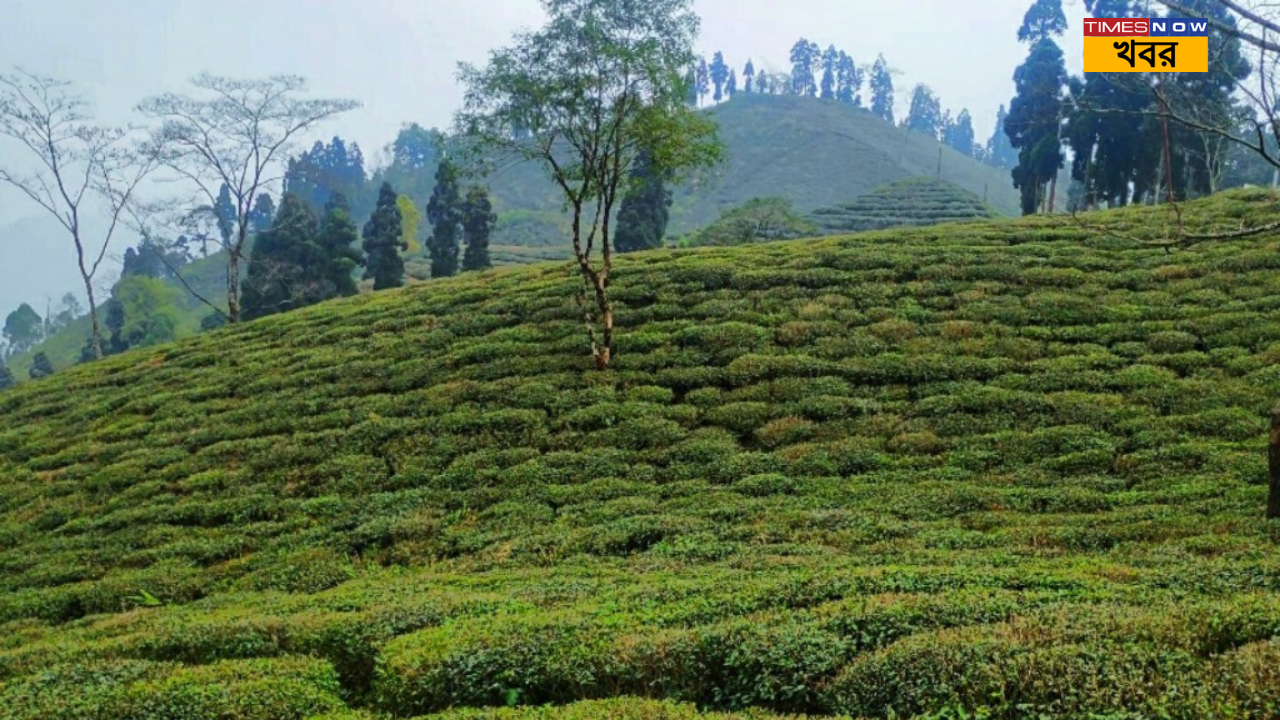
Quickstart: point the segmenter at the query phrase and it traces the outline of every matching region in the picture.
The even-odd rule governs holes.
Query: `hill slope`
[[[816,209],[811,218],[825,231],[832,234],[869,231],[894,227],[928,225],[969,220],[994,218],[998,214],[977,196],[950,182],[924,177],[899,181],[885,185],[848,203]]]
[[[922,135],[885,123],[864,109],[809,98],[741,94],[707,111],[717,120],[727,152],[725,164],[700,185],[676,188],[668,235],[680,235],[707,225],[724,211],[755,197],[783,197],[803,211],[845,203],[886,184],[916,176],[937,176],[941,149],[941,178],[977,195],[1002,214],[1016,215],[1020,206],[1008,170],[992,168]],[[536,166],[523,164],[506,168],[488,179],[501,218],[495,237],[498,245],[564,245],[565,225],[559,209],[563,200]]]
[[[988,706],[995,718],[1127,712],[1137,717],[1264,717],[1279,699],[1273,671],[1280,659],[1280,532],[1260,521],[1265,494],[1265,413],[1280,394],[1280,238],[1265,236],[1168,254],[1045,218],[927,228],[743,248],[654,252],[623,258],[617,272],[619,355],[611,372],[592,372],[562,266],[510,269],[325,304],[83,366],[0,394],[0,698],[7,717],[237,717],[288,720],[352,708],[410,716],[457,706],[562,703],[636,694],[704,706],[876,717]],[[1191,230],[1276,218],[1274,199],[1241,191],[1184,208]],[[1165,231],[1164,210],[1137,208],[1089,217],[1141,237]],[[691,706],[636,705],[616,717],[693,717]],[[584,705],[512,717],[601,717],[607,706]]]

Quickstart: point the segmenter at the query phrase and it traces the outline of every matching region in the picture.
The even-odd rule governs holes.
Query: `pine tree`
[[[462,219],[462,199],[458,181],[458,171],[451,161],[443,159],[437,168],[435,189],[427,207],[427,218],[432,226],[432,234],[427,243],[431,261],[431,277],[447,277],[456,274],[458,270],[460,234]]]
[[[403,286],[404,280],[404,262],[399,252],[407,249],[402,237],[401,216],[397,203],[397,194],[388,182],[381,186],[375,210],[363,229],[363,247],[366,257],[366,277],[373,277],[375,291]]]
[[[760,94],[771,94],[771,89],[770,78],[766,70],[761,69],[756,76],[756,92]]]
[[[344,195],[349,206],[357,205],[364,195],[367,182],[363,156],[358,144],[353,143],[349,146],[339,137],[335,136],[328,145],[317,141],[310,151],[289,160],[284,180],[284,192],[296,194],[307,203],[312,211],[318,215],[323,215],[325,206],[333,195],[339,193]]]
[[[1052,38],[1043,38],[1036,42],[1027,59],[1015,72],[1016,95],[1011,102],[1004,126],[1011,145],[1018,150],[1018,165],[1011,171],[1015,186],[1020,190],[1023,215],[1035,214],[1045,200],[1044,185],[1055,181],[1063,160],[1060,138],[1061,93],[1067,79],[1063,53]]]
[[[463,239],[466,246],[462,263],[462,271],[479,271],[492,267],[489,251],[490,236],[497,221],[497,215],[493,211],[488,192],[483,186],[471,186],[461,209],[461,222],[463,230]]]
[[[118,298],[113,297],[106,304],[106,326],[110,332],[109,340],[103,354],[119,354],[129,349],[129,343],[124,334],[126,319],[124,304]]]
[[[823,70],[820,87],[820,97],[825,100],[836,100],[837,74],[839,68],[840,54],[836,49],[834,45],[830,45],[822,56],[822,64]]]
[[[248,215],[248,219],[252,232],[256,234],[267,232],[271,228],[276,212],[275,204],[270,195],[263,193],[258,195],[252,208]]]
[[[1010,144],[1009,137],[1005,131],[1005,125],[1007,114],[1005,106],[1001,104],[998,111],[995,129],[986,146],[987,162],[995,167],[1006,168],[1013,168],[1017,163],[1017,150]]]
[[[695,70],[695,81],[696,95],[698,99],[698,104],[700,107],[704,99],[710,91],[710,72],[705,57],[700,57]]]
[[[918,84],[913,88],[911,104],[908,115],[903,122],[903,126],[907,129],[937,139],[942,125],[942,113],[939,99],[927,85]]]
[[[948,146],[967,156],[974,156],[975,152],[974,132],[970,112],[966,109],[962,109],[958,116],[952,121],[946,122],[943,140]]]
[[[242,301],[243,318],[250,320],[312,304],[320,293],[316,280],[324,264],[323,252],[317,244],[317,222],[309,207],[301,198],[290,193],[285,195],[270,229],[258,235],[251,253]]]
[[[223,247],[229,247],[231,243],[236,220],[236,207],[231,197],[230,190],[227,184],[223,183],[220,188],[219,194],[214,206],[214,212],[219,234]],[[209,253],[206,243],[201,249],[202,256],[208,257]]]
[[[37,379],[49,376],[55,373],[53,366],[45,352],[42,351],[35,354],[32,365],[29,371],[29,377],[32,379]]]
[[[334,192],[326,203],[324,216],[317,235],[317,242],[324,254],[324,264],[319,273],[323,286],[323,299],[351,296],[358,293],[358,286],[353,274],[356,268],[364,264],[364,257],[357,246],[358,232],[346,198],[341,192]]]
[[[0,392],[16,385],[16,379],[13,374],[11,369],[2,361],[0,361]]]
[[[724,60],[722,52],[718,51],[714,53],[713,59],[709,67],[709,78],[713,86],[713,101],[718,104],[724,97],[724,90],[728,77],[729,68]]]
[[[753,85],[756,73],[752,61],[749,59],[746,64],[743,71],[744,83],[743,89],[744,93],[749,94],[755,91]]]
[[[738,93],[738,83],[736,73],[733,69],[730,69],[726,83],[726,96],[730,99]]]
[[[1059,0],[1035,0],[1025,15],[1023,23],[1018,32],[1018,40],[1032,46],[1027,60],[1014,71],[1015,96],[1011,101],[1004,127],[1012,145],[1018,151],[1018,164],[1011,172],[1015,187],[1020,190],[1022,214],[1034,214],[1043,206],[1052,211],[1057,175],[1063,164],[1062,141],[1062,95],[1068,80],[1062,51],[1053,38],[1066,30],[1066,21]],[[1044,191],[1046,182],[1049,186],[1047,197]]]
[[[821,58],[820,51],[817,45],[801,37],[791,49],[789,57],[792,64],[791,83],[791,92],[796,95],[814,97],[817,92],[817,86],[814,75]]]
[[[861,106],[860,90],[863,79],[862,70],[857,67],[851,56],[841,51],[837,60],[836,73],[836,98],[838,102]]]
[[[665,187],[662,176],[654,176],[649,157],[642,152],[634,161],[630,174],[630,186],[618,214],[615,248],[619,253],[624,253],[661,247],[669,218],[669,209],[672,203],[672,193]]]
[[[881,53],[877,58],[872,68],[869,83],[871,94],[871,111],[883,120],[890,123],[894,123],[894,91],[892,78],[887,63]]]
[[[1034,0],[1033,4],[1025,15],[1023,23],[1018,32],[1018,40],[1029,44],[1033,46],[1041,40],[1060,36],[1067,29],[1067,22],[1063,12],[1061,0]]]

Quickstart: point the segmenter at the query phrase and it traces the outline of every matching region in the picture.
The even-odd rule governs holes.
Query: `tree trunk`
[[[596,275],[595,284],[597,306],[601,313],[602,336],[600,346],[594,349],[594,354],[597,370],[603,370],[610,365],[614,324],[614,315],[612,305],[607,298],[604,276]]]
[[[1055,204],[1056,188],[1057,173],[1055,172],[1050,181],[1047,207],[1049,215],[1053,213]]]
[[[1266,515],[1267,519],[1280,519],[1280,404],[1272,409],[1271,428],[1269,439],[1269,494]]]
[[[235,251],[229,253],[229,260],[227,282],[228,320],[231,324],[239,321],[240,314],[239,295],[239,253]]]
[[[97,305],[91,278],[82,273],[82,278],[84,282],[87,294],[91,324],[91,343],[95,359],[101,359],[103,355],[101,329]]]

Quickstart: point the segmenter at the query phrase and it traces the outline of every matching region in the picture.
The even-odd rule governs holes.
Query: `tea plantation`
[[[1263,235],[1169,251],[1132,242],[1165,236],[1173,219],[1166,207],[1088,214],[1086,226],[1061,217],[946,225],[819,240],[624,256],[617,269],[619,351],[612,370],[594,372],[573,304],[574,277],[562,263],[507,269],[334,302],[74,368],[0,394],[0,718],[362,720],[424,716],[452,720],[759,720],[795,717],[934,718],[1273,718],[1280,714],[1280,525],[1265,522],[1267,413],[1280,396],[1280,237]],[[1280,217],[1275,197],[1245,189],[1183,207],[1187,231],[1227,230]]]
[[[996,218],[998,214],[978,196],[948,181],[925,177],[914,177],[888,184],[862,196],[850,203],[815,209],[811,217],[821,229],[829,233],[846,233],[885,229],[895,227],[930,225],[968,220]]]

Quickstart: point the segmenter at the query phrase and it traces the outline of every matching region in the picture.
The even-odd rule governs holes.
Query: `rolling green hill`
[[[701,709],[760,719],[766,712],[858,717],[1068,717],[1271,718],[1280,700],[1280,526],[1264,523],[1266,414],[1280,393],[1280,236],[1260,236],[1167,253],[1127,239],[1160,237],[1173,220],[1163,207],[1088,214],[1113,235],[1050,217],[951,225],[733,248],[641,253],[620,259],[614,287],[620,329],[615,367],[593,372],[563,265],[511,268],[334,302],[106,359],[0,393],[0,699],[4,718],[371,718],[376,717],[693,719]],[[1191,232],[1277,218],[1274,196],[1238,190],[1182,209]]]
[[[998,214],[977,196],[949,182],[930,178],[920,177],[890,183],[860,197],[849,203],[816,209],[812,214],[813,221],[826,232],[834,234],[886,229],[891,227],[932,225],[949,222],[994,218]]]
[[[715,220],[724,211],[756,197],[783,197],[802,211],[846,203],[889,183],[920,176],[937,177],[941,158],[941,178],[983,199],[1001,214],[1016,215],[1020,206],[1008,170],[995,168],[960,154],[930,138],[887,124],[864,109],[809,98],[740,94],[708,111],[718,122],[727,153],[724,165],[698,185],[677,188],[668,233],[673,236],[696,230]],[[501,220],[494,241],[504,245],[563,245],[567,230],[559,209],[564,201],[535,165],[519,164],[505,168],[488,179]]]

